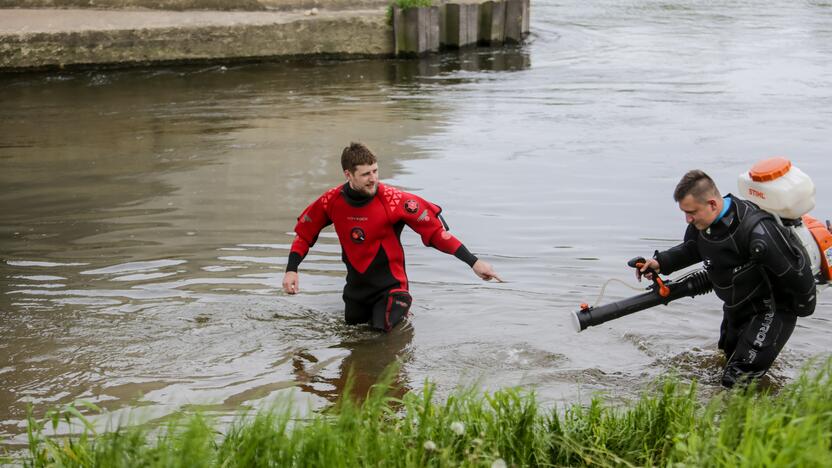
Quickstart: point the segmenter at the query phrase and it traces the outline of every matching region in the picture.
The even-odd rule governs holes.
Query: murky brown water
[[[557,2],[533,1],[533,36],[524,48],[448,55],[424,61],[320,62],[0,77],[0,438],[20,444],[27,403],[39,410],[80,398],[98,403],[122,418],[153,419],[192,405],[227,415],[242,407],[260,407],[293,387],[295,398],[320,405],[338,396],[351,366],[366,386],[398,355],[404,360],[398,381],[412,390],[433,379],[443,394],[472,381],[486,389],[517,385],[534,387],[545,402],[575,401],[600,390],[624,398],[636,395],[643,383],[673,368],[714,386],[719,303],[713,297],[686,299],[575,334],[567,321],[579,302],[593,302],[605,280],[614,276],[634,285],[624,261],[677,243],[685,224],[670,195],[681,173],[696,166],[707,170],[726,192],[735,190],[737,175],[760,157],[787,155],[816,181],[819,216],[832,217],[832,93],[832,5],[822,2],[761,1],[739,2]],[[340,182],[338,154],[350,140],[364,141],[380,156],[383,179],[441,204],[451,229],[476,253],[493,263],[508,284],[482,284],[460,261],[424,247],[412,232],[404,236],[415,304],[411,327],[386,336],[343,325],[340,293],[344,272],[335,235],[327,231],[301,267],[301,294],[290,298],[278,291],[296,215],[320,192]],[[807,359],[832,350],[832,292],[825,293],[814,317],[803,319],[772,373],[776,380],[788,380]],[[630,289],[612,283],[604,301],[634,294]]]

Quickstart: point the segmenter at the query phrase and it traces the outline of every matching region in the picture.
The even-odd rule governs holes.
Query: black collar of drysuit
[[[738,205],[736,197],[729,193],[726,197],[732,198],[730,207],[720,219],[706,229],[705,234],[711,237],[721,237],[728,234],[733,228],[738,218]]]
[[[341,192],[346,200],[351,206],[360,207],[365,205],[369,203],[375,196],[369,196],[355,190],[350,186],[349,181],[342,186]]]

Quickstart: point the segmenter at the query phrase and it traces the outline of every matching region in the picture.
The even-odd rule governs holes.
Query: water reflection
[[[297,353],[293,360],[295,380],[304,391],[321,397],[331,402],[335,402],[344,394],[344,390],[350,385],[350,394],[359,401],[364,399],[376,383],[385,376],[385,371],[396,369],[395,375],[391,378],[389,396],[399,398],[410,390],[409,380],[405,374],[404,367],[410,359],[410,347],[414,334],[414,328],[410,322],[404,322],[387,334],[383,334],[369,328],[357,332],[340,343],[322,351],[318,357],[314,352],[306,351]],[[326,367],[334,361],[339,361],[333,375],[328,375]],[[327,359],[326,354],[339,353]]]
[[[402,83],[422,82],[426,78],[438,78],[447,79],[449,83],[457,83],[465,80],[464,75],[458,72],[512,72],[524,70],[531,67],[531,59],[527,48],[520,46],[508,46],[504,48],[464,48],[426,56],[418,60],[398,61],[396,67],[392,69],[394,74],[390,80]]]

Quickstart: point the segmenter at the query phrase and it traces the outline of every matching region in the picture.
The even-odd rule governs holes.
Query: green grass
[[[405,9],[417,7],[428,7],[433,6],[434,0],[392,0],[388,6],[386,11],[387,19],[388,23],[392,24],[393,18],[393,8],[397,7],[401,9]]]
[[[428,7],[433,5],[433,0],[394,0],[391,2],[391,6],[395,6],[403,9],[415,7]]]
[[[98,435],[73,405],[52,411],[44,421],[29,421],[29,451],[24,466],[177,467],[229,467],[289,466],[310,467],[395,466],[462,466],[481,467],[514,466],[750,466],[827,466],[832,457],[832,359],[803,375],[775,394],[752,389],[725,391],[705,402],[695,386],[670,377],[653,385],[650,392],[628,406],[615,407],[596,397],[588,403],[547,410],[537,403],[533,394],[511,388],[484,395],[471,390],[456,392],[442,402],[434,396],[434,386],[427,383],[422,391],[409,393],[400,399],[392,398],[384,381],[360,402],[347,396],[335,406],[301,420],[288,402],[254,414],[241,414],[233,424],[219,432],[216,425],[200,414],[182,415],[161,428],[124,427]],[[72,437],[46,435],[61,419],[75,424],[79,434]]]
[[[393,7],[398,7],[404,10],[411,8],[425,7],[429,6],[433,6],[433,0],[393,0],[387,7],[387,22],[391,24],[393,23]]]

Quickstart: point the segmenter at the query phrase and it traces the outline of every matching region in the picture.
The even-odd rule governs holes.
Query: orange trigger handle
[[[665,297],[669,296],[670,292],[669,288],[665,285],[663,281],[659,276],[658,272],[653,272],[653,280],[659,288],[658,290],[660,297]],[[643,262],[635,263],[635,267],[639,269],[644,266]]]

